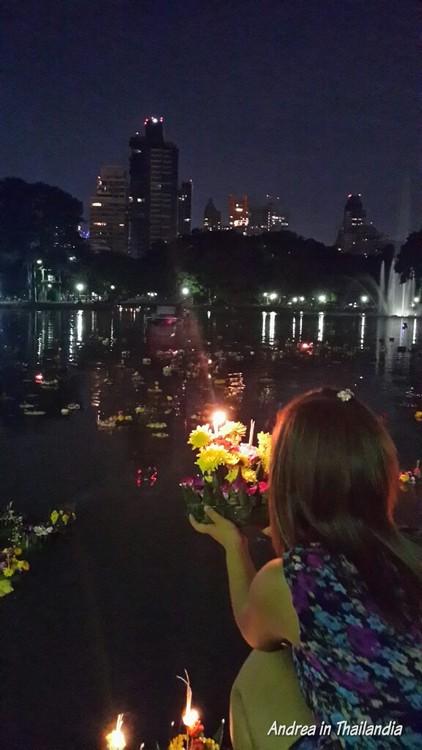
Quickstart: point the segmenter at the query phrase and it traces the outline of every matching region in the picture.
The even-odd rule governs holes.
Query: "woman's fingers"
[[[211,507],[209,506],[204,506],[204,508],[205,512],[210,519],[215,523],[217,523],[225,520],[223,516],[221,515]]]
[[[189,516],[189,520],[193,528],[198,532],[204,534],[209,534],[209,531],[210,527],[208,524],[204,524],[197,521],[191,513]]]

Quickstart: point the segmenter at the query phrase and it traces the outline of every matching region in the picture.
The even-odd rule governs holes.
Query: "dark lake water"
[[[227,712],[229,689],[247,651],[232,622],[222,552],[212,541],[194,534],[187,522],[177,482],[192,469],[192,455],[185,445],[187,433],[215,402],[243,420],[256,419],[258,429],[271,429],[277,409],[298,392],[324,384],[350,388],[386,418],[398,447],[403,468],[410,468],[422,454],[422,424],[415,421],[413,412],[422,406],[422,321],[378,318],[369,315],[343,316],[251,312],[195,313],[178,325],[153,326],[140,310],[40,312],[0,311],[0,457],[3,504],[11,500],[32,518],[43,518],[54,505],[74,504],[79,519],[66,539],[53,540],[33,562],[32,568],[13,595],[0,601],[2,645],[0,660],[1,695],[0,746],[12,750],[87,750],[101,747],[103,728],[122,710],[133,727],[133,749],[143,741],[167,738],[171,720],[179,720],[184,695],[176,676],[189,669],[196,699],[211,732]],[[421,520],[421,508],[415,492],[402,496],[400,512],[404,521]],[[137,406],[143,411],[130,424],[112,431],[101,429],[101,422],[120,411],[134,415]],[[258,563],[269,554],[268,544],[257,535],[251,541]],[[23,402],[46,414],[33,417],[20,407]],[[66,417],[60,413],[71,401],[81,406]],[[59,384],[48,389],[37,383],[37,375]],[[156,471],[158,479],[152,487],[147,480]]]

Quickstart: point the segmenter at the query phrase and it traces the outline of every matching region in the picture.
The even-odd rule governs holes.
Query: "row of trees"
[[[210,300],[254,302],[266,290],[276,289],[279,294],[313,294],[324,289],[343,295],[352,288],[370,288],[379,277],[381,259],[391,262],[394,256],[394,246],[386,246],[380,255],[368,257],[342,254],[335,248],[287,231],[268,233],[254,237],[246,237],[235,232],[204,233],[200,232],[180,238],[170,245],[158,244],[142,259],[135,260],[125,256],[108,253],[93,254],[88,242],[81,237],[78,228],[83,220],[83,207],[81,202],[59,189],[42,183],[30,184],[15,178],[0,180],[0,271],[2,278],[2,294],[29,295],[37,259],[61,279],[61,293],[71,292],[78,283],[100,295],[109,294],[121,297],[147,293],[152,290],[167,296],[176,296],[182,284],[188,286],[190,295],[199,299]],[[422,231],[409,236],[396,261],[396,267],[404,279],[414,272],[419,282],[422,278]]]

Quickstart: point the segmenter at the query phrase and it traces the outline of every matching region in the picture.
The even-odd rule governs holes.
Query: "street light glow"
[[[420,301],[420,297],[419,296],[415,296],[414,298],[414,302],[417,303],[421,302]]]
[[[325,294],[320,294],[317,298],[319,303],[325,303],[327,300],[327,295]]]
[[[85,288],[85,284],[78,282],[75,286],[76,291],[81,292],[83,292]]]
[[[116,288],[114,284],[111,284],[110,287],[110,289],[114,291]]]
[[[369,297],[366,295],[362,295],[360,298],[361,302],[363,303],[367,303],[369,301]]]
[[[181,291],[182,295],[187,296],[190,294],[190,290],[189,287],[185,286],[181,288]]]
[[[37,265],[42,265],[43,263],[42,259],[37,259],[36,261]]]
[[[277,293],[273,292],[269,294],[269,298],[270,300],[274,300],[277,299],[278,296]]]

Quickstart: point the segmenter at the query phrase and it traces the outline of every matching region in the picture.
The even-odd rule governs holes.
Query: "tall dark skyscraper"
[[[178,235],[181,236],[191,233],[192,229],[192,180],[188,180],[181,183],[181,184],[178,194]]]
[[[97,180],[96,194],[91,198],[90,209],[90,246],[94,252],[101,252],[108,251],[116,253],[128,253],[127,218],[127,172],[119,166],[104,166],[101,170]]]
[[[348,198],[345,205],[343,221],[338,233],[336,243],[339,251],[348,253],[366,255],[374,254],[380,250],[387,244],[386,240],[367,219],[367,215],[363,206],[361,194],[349,194]]]
[[[203,226],[204,230],[209,231],[220,231],[222,228],[222,220],[221,213],[215,206],[212,198],[210,198],[207,203],[205,207],[204,213]]]
[[[130,177],[129,200],[129,252],[134,257],[142,257],[156,241],[170,242],[177,237],[178,195],[178,148],[173,144],[164,140],[163,118],[149,117],[144,121],[145,129],[144,135],[138,133],[130,139]]]

